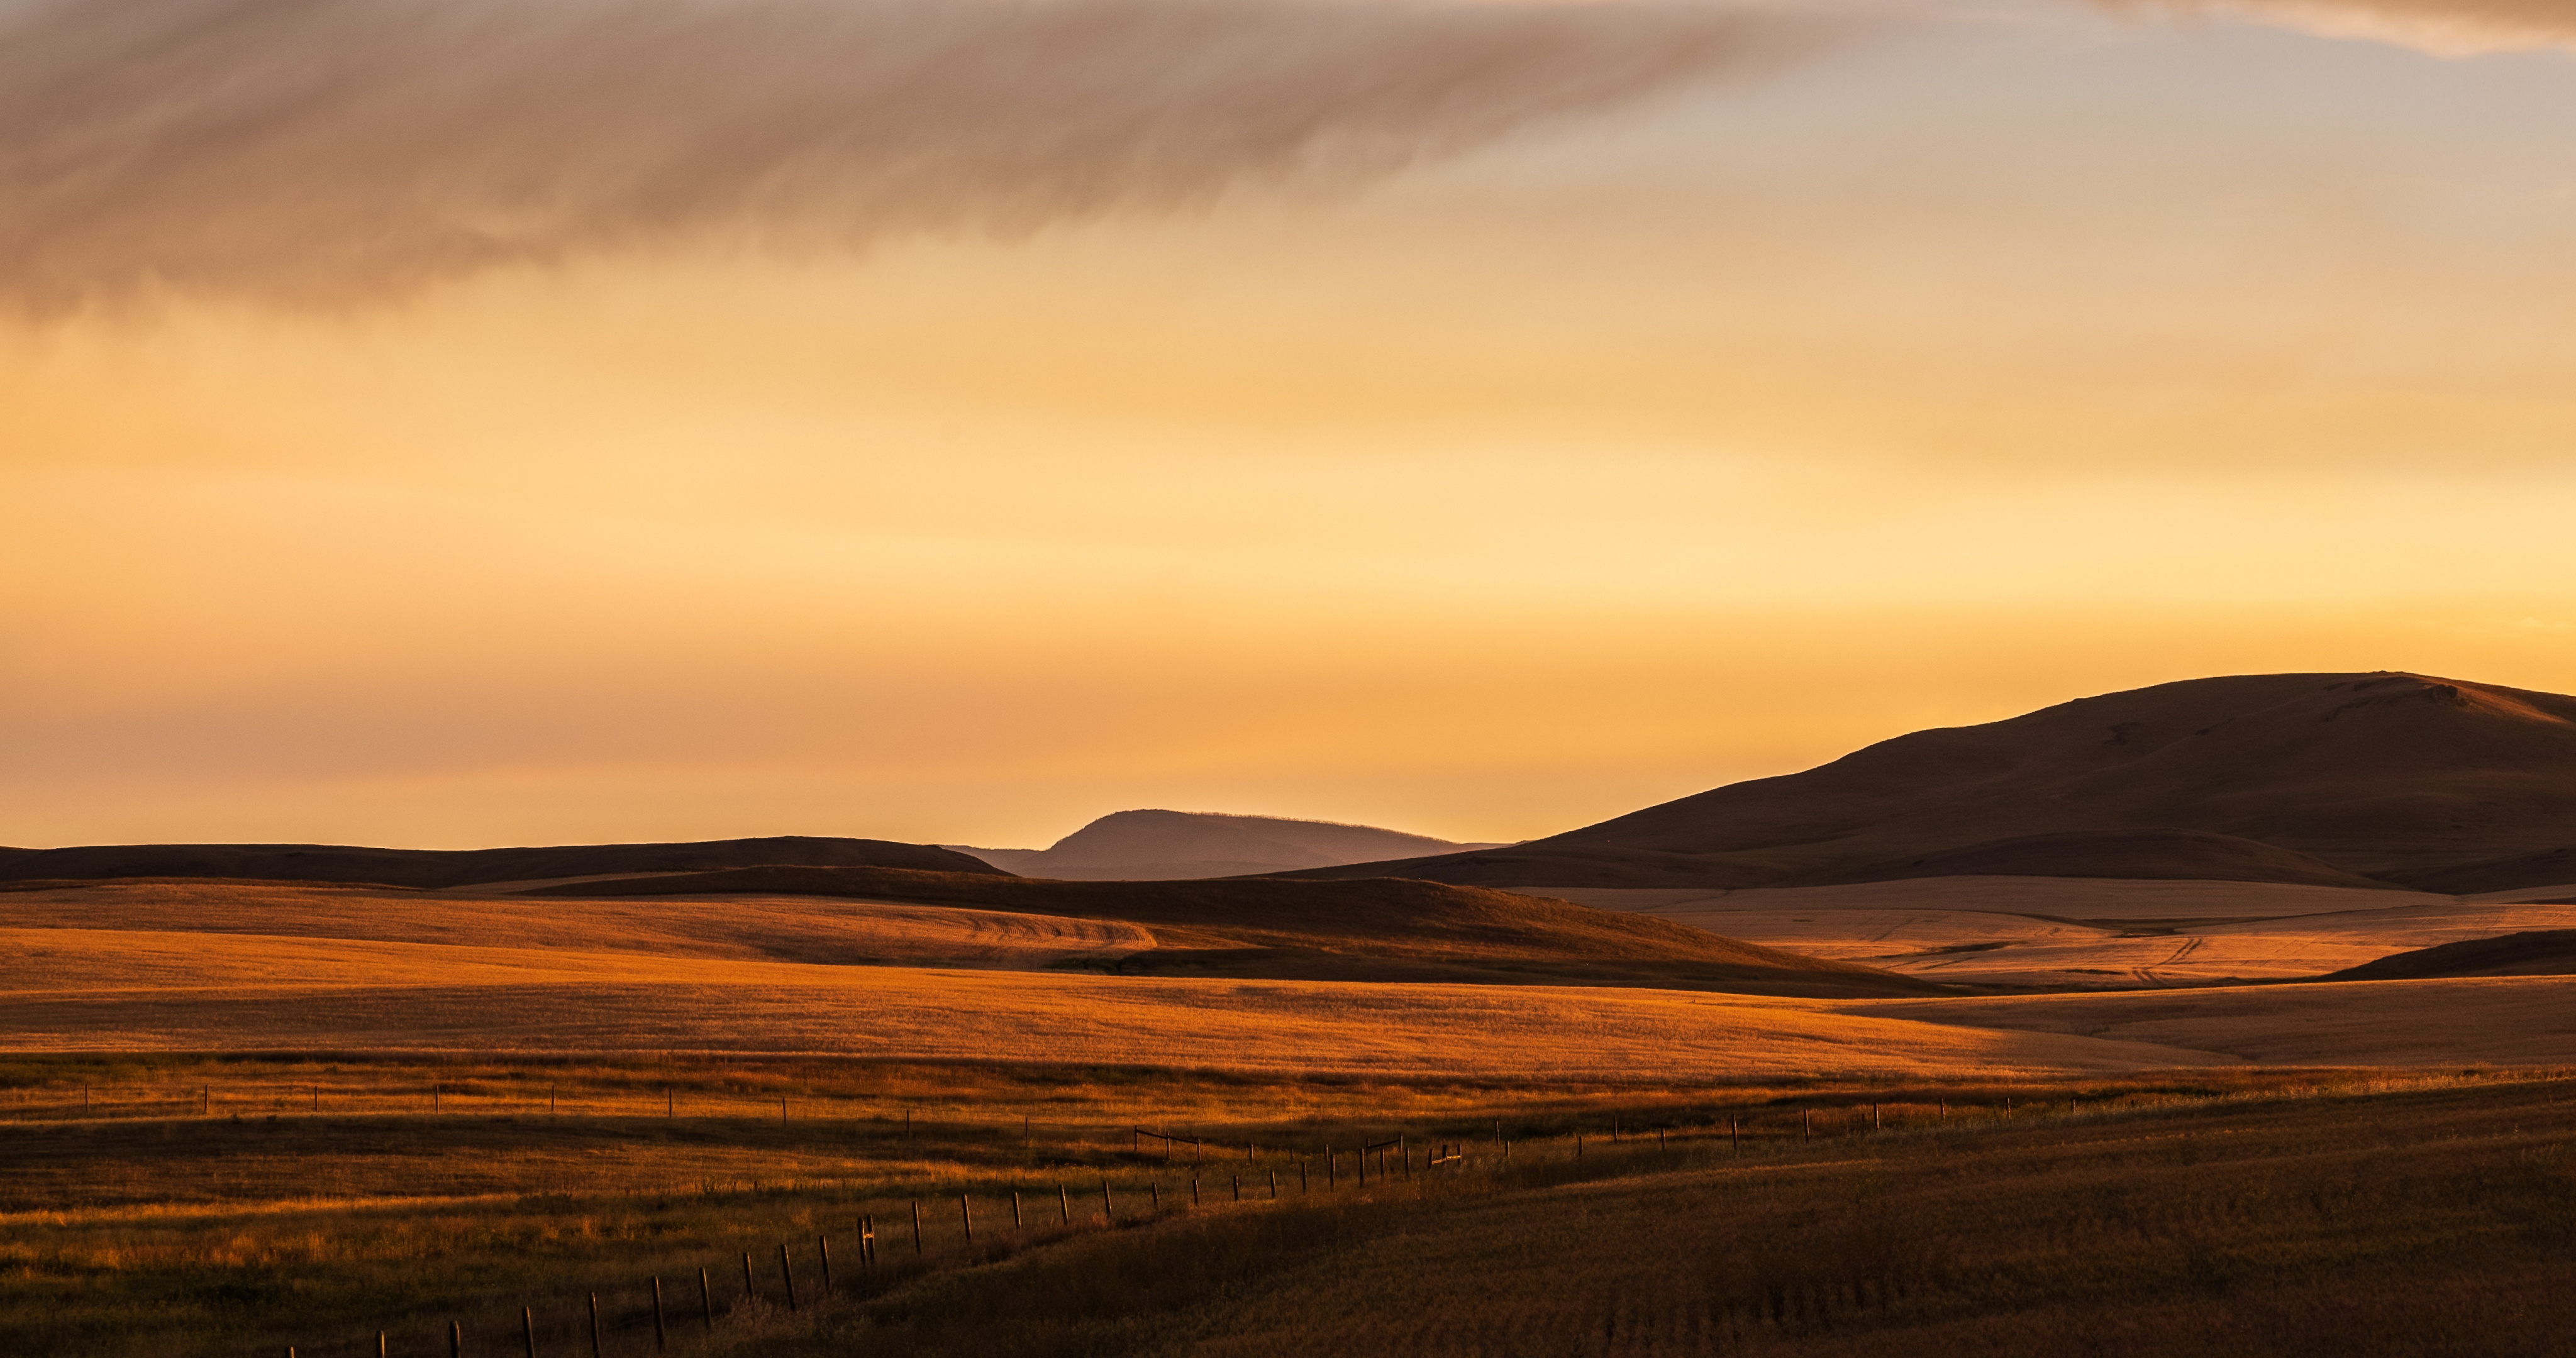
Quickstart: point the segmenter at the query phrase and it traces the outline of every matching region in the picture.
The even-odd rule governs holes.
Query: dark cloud
[[[631,247],[718,244],[808,250],[856,247],[892,232],[1013,231],[1118,210],[1201,205],[1243,181],[1376,174],[1544,122],[1654,96],[1813,40],[1814,25],[1700,5],[1188,0],[0,0],[0,298],[40,311],[161,288],[326,306],[382,296],[487,268]]]

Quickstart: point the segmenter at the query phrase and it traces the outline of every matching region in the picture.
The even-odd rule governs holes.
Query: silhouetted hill
[[[2576,929],[2521,932],[2494,937],[2461,941],[2392,955],[2319,978],[2323,981],[2432,979],[2450,977],[2576,974]]]
[[[876,866],[946,872],[992,874],[997,870],[977,859],[935,847],[877,840],[792,836],[667,844],[627,844],[442,851],[311,845],[142,845],[0,850],[0,881],[87,880],[128,877],[221,878],[386,885],[425,888],[622,873],[685,872],[774,864],[817,866]]]
[[[1101,817],[1043,851],[948,846],[1020,875],[1075,880],[1187,879],[1251,875],[1388,858],[1452,852],[1470,847],[1429,837],[1364,826],[1257,816],[1132,809]]]
[[[668,895],[777,894],[936,904],[1144,924],[1159,943],[1104,970],[1298,979],[1444,981],[1642,985],[1820,997],[1944,993],[1942,988],[1873,968],[1766,948],[1644,915],[1591,909],[1560,900],[1420,881],[1378,879],[1328,883],[1261,879],[1121,882],[1081,882],[863,868],[766,868],[571,884],[536,889],[526,895],[629,898]]]
[[[1497,886],[1759,886],[1843,881],[1873,875],[2006,870],[2044,875],[2138,875],[2169,850],[2172,868],[2222,880],[2345,881],[2338,873],[2409,885],[2443,883],[2475,864],[2482,890],[2545,883],[2576,822],[2576,698],[2411,675],[2383,673],[2244,676],[2193,680],[2079,700],[2004,721],[1901,735],[1805,773],[1738,783],[1513,848],[1296,872],[1305,877],[1396,875]],[[2137,835],[2183,833],[2159,844]],[[1975,860],[2017,866],[1967,868]]]

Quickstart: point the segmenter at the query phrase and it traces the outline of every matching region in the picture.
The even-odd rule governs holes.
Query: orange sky
[[[1101,117],[1051,141],[1063,110],[925,106],[837,162],[799,143],[788,180],[694,187],[686,212],[580,184],[603,154],[650,141],[605,75],[599,109],[478,160],[417,149],[398,105],[346,120],[421,164],[395,184],[448,232],[387,233],[373,198],[293,190],[369,144],[293,138],[243,153],[279,206],[161,167],[117,192],[70,188],[26,147],[41,107],[1,95],[0,185],[44,188],[0,233],[31,264],[0,286],[0,844],[258,839],[445,846],[788,833],[1041,845],[1102,812],[1142,804],[1364,821],[1465,839],[1532,837],[1926,725],[1990,719],[2083,693],[2230,670],[2405,668],[2576,691],[2576,615],[2562,546],[2576,488],[2576,71],[2542,7],[2386,4],[2214,8],[1914,5],[1823,32],[1710,29],[1704,64],[1640,65],[1674,41],[1606,6],[1390,35],[1340,9],[1272,5],[1262,22],[1393,53],[1383,95],[1317,88],[1307,124],[1272,125],[1325,71],[1191,43],[1194,60],[1265,97],[1261,125],[1183,85],[1051,92]],[[538,229],[483,227],[550,172],[572,185]],[[1085,28],[1107,73],[1172,38]],[[1013,168],[1068,159],[1093,176],[1036,199]],[[1187,116],[1231,132],[1172,149],[1156,129]],[[1409,101],[1402,81],[1468,80],[1471,98]],[[521,244],[477,253],[444,246],[466,225]],[[1022,38],[976,28],[953,49],[986,55]]]

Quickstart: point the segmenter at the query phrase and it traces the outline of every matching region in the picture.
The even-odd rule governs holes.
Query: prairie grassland
[[[1779,948],[1870,965],[1933,981],[2058,989],[2181,985],[2318,976],[2401,951],[2519,931],[2576,927],[2576,906],[2528,899],[2467,899],[2421,892],[2260,883],[1965,876],[1817,887],[1716,891],[1579,889],[1552,892],[1598,908],[1631,910]]]
[[[2576,1064],[2576,977],[2515,977],[1906,1000],[1817,1000],[1625,988],[1190,979],[973,969],[838,966],[572,950],[60,928],[0,931],[14,959],[0,982],[0,1047],[22,1050],[838,1053],[865,1057],[1306,1072],[1643,1081],[1989,1073],[2094,1073],[2203,1064],[2428,1065]]]
[[[2232,1058],[2063,1033],[1980,1028],[1873,1017],[1863,1006],[1691,991],[1545,986],[1218,980],[741,961],[616,952],[60,928],[13,931],[3,941],[19,958],[0,980],[0,1048],[15,1050],[263,1051],[330,1050],[835,1053],[901,1058],[1539,1078],[1663,1080],[1986,1070],[2063,1072],[2166,1068]]]
[[[1193,1169],[1134,1138],[1136,1123],[1207,1139],[1198,1173],[1205,1207],[1231,1209],[1236,1175],[1265,1210],[1273,1171],[1288,1201],[1355,1189],[1350,1147],[1394,1137],[1475,1145],[1489,1192],[1494,1132],[1514,1141],[1517,1166],[1570,1165],[1578,1133],[1590,1166],[1669,1129],[1677,1153],[1713,1156],[1732,1119],[1753,1156],[1850,1155],[1864,1129],[2064,1124],[2070,1096],[2094,1119],[2106,1112],[2358,1086],[2376,1076],[2219,1070],[2084,1082],[1655,1087],[1500,1081],[1275,1080],[1139,1071],[900,1065],[825,1060],[469,1063],[68,1056],[17,1058],[0,1070],[15,1118],[0,1134],[0,1330],[47,1354],[359,1352],[381,1327],[400,1351],[429,1352],[447,1321],[459,1321],[485,1353],[533,1306],[548,1344],[567,1342],[589,1293],[601,1294],[611,1344],[636,1353],[649,1334],[647,1277],[664,1277],[672,1311],[697,1319],[696,1270],[710,1268],[719,1346],[780,1343],[790,1332],[774,1251],[789,1244],[813,1322],[817,1235],[833,1238],[845,1303],[897,1289],[919,1269],[981,1268],[1100,1227],[1103,1182],[1124,1226],[1183,1207]],[[862,1213],[879,1219],[884,1268],[859,1278],[850,1235]],[[1434,1182],[1425,1177],[1375,1187],[1371,1201],[1394,1203]],[[911,1253],[910,1206],[928,1205],[923,1253]],[[985,1223],[970,1246],[957,1210],[962,1192]],[[748,1251],[761,1302],[746,1304],[739,1259]],[[670,1090],[680,1117],[635,1116]],[[182,1114],[196,1090],[211,1091],[214,1117]],[[1023,1228],[1006,1231],[1011,1192],[1023,1193]],[[442,1085],[441,1112],[403,1107]],[[1324,1146],[1340,1148],[1334,1173],[1314,1158]],[[84,1084],[94,1116],[77,1115]]]
[[[1673,1150],[1638,1142],[1581,1160],[1527,1160],[1481,1184],[1468,1175],[1354,1201],[1170,1223],[920,1279],[758,1346],[760,1353],[1272,1355],[1293,1353],[1514,1354],[1833,1354],[2472,1355],[2565,1353],[2576,1307],[2576,1084],[2561,1080],[2155,1106],[2119,1113],[1798,1143],[1735,1156],[1707,1139]]]
[[[2014,996],[1873,1003],[1865,1011],[1875,1016],[2061,1033],[2179,1047],[2265,1065],[2340,1065],[2433,1068],[2477,1064],[2527,1066],[2576,1064],[2576,976],[2491,977]]]
[[[1156,944],[1152,932],[1127,922],[947,906],[792,897],[572,901],[476,891],[425,891],[302,884],[214,881],[105,882],[75,887],[0,890],[0,930],[43,930],[62,926],[163,935],[210,934],[442,945],[505,950],[569,950],[581,953],[849,965],[932,962],[950,966],[1045,967],[1073,959],[1113,959]]]

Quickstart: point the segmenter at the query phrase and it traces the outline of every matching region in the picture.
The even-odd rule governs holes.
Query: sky
[[[436,847],[813,834],[1030,847],[1135,806],[1314,817],[1479,841],[1537,837],[1730,781],[1802,769],[1882,738],[2200,674],[2395,669],[2575,692],[2576,6],[2559,0],[2163,4],[2041,0],[1465,0],[0,0],[0,845],[287,840]]]

